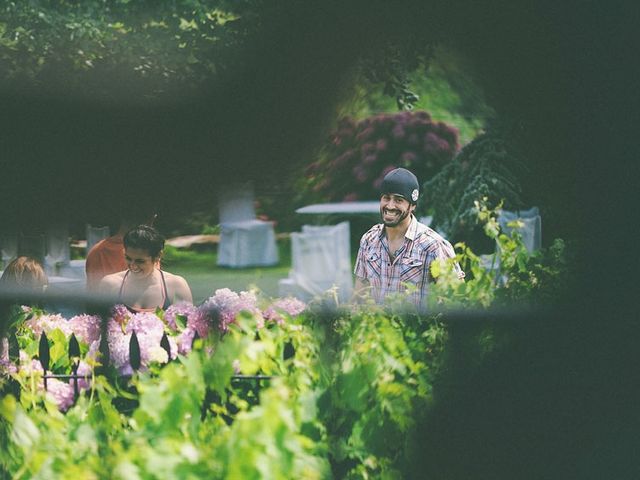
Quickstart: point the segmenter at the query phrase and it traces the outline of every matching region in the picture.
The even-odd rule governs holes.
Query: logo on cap
[[[412,201],[417,201],[419,194],[418,189],[414,189],[411,194]]]

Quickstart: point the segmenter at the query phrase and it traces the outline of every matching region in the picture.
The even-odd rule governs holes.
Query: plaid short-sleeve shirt
[[[409,300],[419,306],[425,306],[429,283],[433,281],[429,268],[431,263],[436,259],[455,258],[455,252],[451,244],[439,234],[425,225],[420,223],[413,217],[406,233],[404,243],[392,261],[383,224],[377,224],[362,236],[354,270],[355,275],[370,285],[372,298],[378,303],[383,303],[388,295],[406,292],[410,292]],[[465,275],[456,261],[454,265],[459,278],[463,279]],[[406,288],[412,284],[414,288]]]

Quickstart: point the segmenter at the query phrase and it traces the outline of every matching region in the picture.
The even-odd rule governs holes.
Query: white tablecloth
[[[277,264],[279,259],[274,230],[272,223],[255,219],[236,222],[222,223],[221,230],[217,265],[238,268],[256,266],[272,266]]]
[[[292,269],[287,279],[282,280],[279,284],[280,296],[292,295],[307,300],[321,294],[334,287],[338,288],[337,292],[338,298],[342,301],[346,301],[350,298],[352,291],[352,280],[350,250],[350,231],[349,222],[345,221],[333,226],[316,226],[304,225],[301,232],[295,232],[291,234],[292,248]]]
[[[361,202],[345,202],[331,203],[313,204],[296,209],[296,213],[305,214],[378,214],[380,210],[380,201],[363,201]]]

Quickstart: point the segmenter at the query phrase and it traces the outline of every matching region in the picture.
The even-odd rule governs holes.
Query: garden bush
[[[482,253],[492,250],[493,244],[492,239],[484,235],[482,223],[477,214],[476,202],[484,202],[490,209],[496,209],[501,206],[508,210],[516,210],[532,206],[525,204],[526,200],[522,190],[521,183],[525,169],[521,154],[512,140],[513,133],[496,127],[477,137],[465,147],[433,177],[426,178],[422,187],[423,196],[418,206],[419,211],[433,216],[432,226],[442,232],[452,241],[459,241],[464,239],[466,243]]]
[[[322,201],[342,201],[373,200],[379,198],[379,189],[384,175],[394,168],[403,167],[413,171],[420,180],[430,178],[452,159],[458,147],[458,134],[456,129],[441,122],[433,121],[428,113],[423,111],[380,114],[366,118],[357,122],[348,116],[340,120],[336,131],[331,134],[329,143],[321,153],[320,158],[307,167],[307,173],[303,190],[308,201],[309,196]]]

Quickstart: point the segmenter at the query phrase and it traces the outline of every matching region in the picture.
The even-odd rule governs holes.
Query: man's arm
[[[100,281],[104,276],[98,264],[98,260],[96,258],[96,252],[93,248],[87,256],[85,264],[86,279],[87,291],[97,291],[99,287]]]
[[[367,292],[370,284],[368,279],[366,277],[366,270],[364,267],[364,243],[362,239],[354,267],[355,283],[352,298],[353,303],[358,303]]]
[[[354,290],[352,296],[352,303],[360,303],[363,299],[368,293],[369,287],[369,282],[367,279],[356,276],[355,281]]]
[[[465,274],[456,260],[456,254],[454,248],[448,241],[444,240],[427,260],[428,277],[433,283],[438,280],[431,275],[431,264],[436,260],[441,261],[441,267],[451,268],[455,272],[458,279],[464,282]]]

